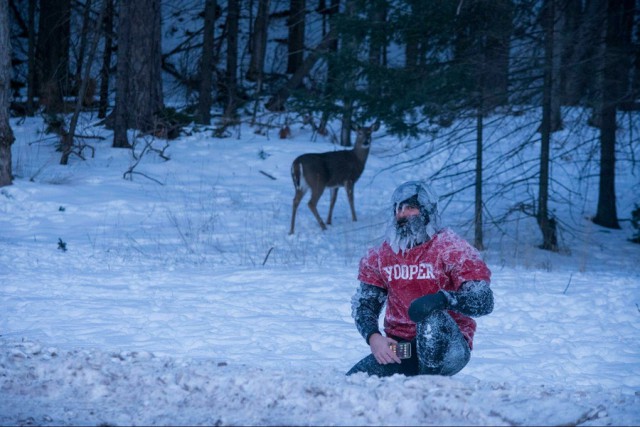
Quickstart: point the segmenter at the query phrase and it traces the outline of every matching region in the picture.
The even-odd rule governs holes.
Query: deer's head
[[[372,138],[372,134],[379,129],[380,124],[378,120],[370,126],[357,126],[355,129],[357,136],[355,145],[358,146],[358,145],[364,148],[369,148]]]
[[[371,145],[372,137],[373,132],[377,131],[380,125],[379,121],[377,121],[370,126],[358,126],[355,128],[356,134],[356,139],[354,147],[354,151],[357,157],[364,163],[366,160]]]

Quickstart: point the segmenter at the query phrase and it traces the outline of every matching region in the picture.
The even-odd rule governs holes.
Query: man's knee
[[[470,348],[455,322],[448,313],[439,311],[433,313],[417,324],[417,334],[416,338],[420,369],[420,374],[452,376],[465,367],[470,358]]]
[[[464,338],[451,341],[442,363],[441,371],[440,375],[453,376],[462,370],[468,363],[470,359],[470,349],[468,344]]]
[[[456,323],[450,315],[443,311],[435,311],[429,315],[423,320],[417,324],[416,331],[416,339],[418,343],[418,346],[428,347],[429,346],[436,346],[440,343],[449,341],[457,334],[461,334],[461,333]]]

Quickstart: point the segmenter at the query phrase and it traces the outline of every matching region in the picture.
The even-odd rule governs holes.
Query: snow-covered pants
[[[466,366],[470,359],[470,347],[455,322],[449,314],[443,311],[435,311],[429,315],[422,321],[417,324],[417,334],[412,343],[412,358],[402,360],[402,364],[392,363],[384,365],[378,363],[372,353],[356,364],[346,375],[350,375],[359,372],[363,372],[381,377],[402,374],[407,376],[420,375],[438,375],[451,376],[457,373]],[[391,337],[399,341],[396,337]]]

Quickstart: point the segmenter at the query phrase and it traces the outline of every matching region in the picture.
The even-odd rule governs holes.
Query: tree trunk
[[[636,100],[640,97],[640,49],[636,48],[634,53],[632,55],[632,66],[630,88],[631,96]],[[635,34],[640,35],[640,18],[635,23]],[[638,102],[636,101],[635,107],[638,108]],[[637,10],[636,13],[640,13]]]
[[[475,213],[474,217],[475,223],[475,227],[474,246],[479,250],[484,250],[483,237],[483,193],[482,189],[483,185],[483,118],[484,114],[483,107],[483,95],[481,94],[476,120],[476,159],[475,182]]]
[[[106,117],[109,104],[109,80],[111,75],[111,71],[110,73],[113,48],[113,39],[112,35],[113,31],[113,14],[114,16],[113,0],[102,0],[106,2],[105,7],[105,15],[102,24],[105,42],[104,46],[101,70],[100,71],[100,93],[98,117],[102,119]]]
[[[606,33],[604,45],[604,65],[601,95],[602,102],[600,115],[601,119],[600,136],[601,150],[599,194],[597,212],[593,222],[602,226],[616,229],[620,228],[617,217],[615,185],[615,154],[616,132],[616,109],[621,95],[618,77],[619,70],[623,56],[619,50],[621,39],[620,16],[622,12],[622,0],[610,0],[608,3]]]
[[[85,61],[86,49],[90,31],[93,26],[90,21],[91,17],[91,10],[92,0],[86,0],[83,6],[84,9],[83,14],[81,31],[79,35],[79,43],[78,54],[76,60],[76,69],[71,78],[73,80],[72,85],[72,90],[77,93],[77,91],[82,83],[82,67]]]
[[[551,133],[561,130],[563,127],[561,115],[562,87],[561,73],[562,63],[562,55],[564,48],[565,35],[562,31],[566,24],[566,17],[563,9],[554,3],[559,0],[553,0],[554,4],[552,16],[548,17],[553,20],[549,24],[553,33],[552,38],[553,42],[552,47],[551,73],[550,126]]]
[[[369,60],[370,64],[378,66],[386,65],[386,56],[385,54],[388,41],[385,28],[386,15],[387,15],[386,5],[385,1],[376,0],[371,7],[369,18],[372,24],[372,29],[370,33],[370,41]]]
[[[620,229],[617,216],[615,185],[615,169],[616,117],[616,108],[610,99],[605,99],[607,105],[603,105],[601,116],[602,121],[600,135],[601,152],[600,167],[599,194],[597,208],[597,213],[593,220],[594,223],[609,228]]]
[[[593,103],[588,97],[592,97],[588,89],[594,86],[597,73],[593,71],[597,65],[597,48],[600,44],[605,15],[604,4],[603,0],[586,0],[584,10],[579,19],[579,27],[575,33],[575,37],[568,44],[573,49],[566,65],[565,101],[568,105],[586,104]],[[581,3],[577,1],[576,6]]]
[[[605,77],[606,36],[607,30],[607,10],[606,1],[594,1],[599,4],[598,13],[598,19],[601,24],[597,29],[597,36],[594,40],[590,60],[590,69],[589,80],[587,84],[590,89],[588,93],[587,104],[591,109],[591,115],[589,118],[589,124],[594,127],[601,128],[602,124],[602,119],[603,92],[605,85],[604,81]]]
[[[8,0],[0,0],[0,187],[12,184],[12,167],[11,146],[14,140],[13,133],[9,121],[9,112],[11,96],[11,89],[10,85],[12,73],[11,62],[11,48],[9,27],[8,4]]]
[[[266,51],[268,38],[269,14],[270,0],[258,0],[258,10],[254,27],[254,33],[252,41],[251,62],[246,76],[247,80],[256,82],[256,86],[254,94],[254,105],[251,123],[253,126],[256,122],[260,100],[262,96],[264,77],[264,64],[266,56]]]
[[[204,125],[209,125],[211,120],[212,95],[213,87],[214,55],[214,41],[217,0],[205,0],[203,42],[202,55],[200,67],[200,81],[197,122]]]
[[[484,250],[483,235],[483,159],[484,131],[483,120],[485,112],[485,92],[487,73],[489,67],[487,57],[482,52],[478,55],[479,63],[479,70],[477,74],[477,81],[476,85],[478,94],[477,99],[476,126],[476,154],[475,177],[475,200],[474,219],[475,227],[474,246],[479,250]]]
[[[561,105],[576,105],[579,101],[581,97],[580,93],[570,93],[570,87],[575,91],[579,86],[575,80],[571,81],[569,79],[580,79],[578,71],[581,69],[580,64],[573,64],[574,56],[580,48],[577,44],[585,42],[579,39],[584,12],[584,8],[581,0],[564,0],[560,13],[564,15],[562,32],[563,42],[561,68],[562,95],[561,100]]]
[[[114,120],[114,136],[113,147],[120,148],[130,148],[131,146],[128,141],[127,132],[130,126],[129,110],[127,106],[130,97],[129,92],[129,85],[130,65],[129,56],[131,32],[131,28],[132,24],[129,17],[130,12],[127,4],[127,0],[119,0],[118,53],[117,51],[116,89],[115,104],[113,112]]]
[[[28,63],[27,86],[27,91],[26,110],[28,116],[33,116],[36,109],[35,105],[36,87],[35,89],[36,79],[36,35],[35,16],[36,14],[37,0],[29,0],[28,7],[28,29],[29,33],[28,44]]]
[[[153,131],[156,124],[156,114],[163,109],[163,104],[161,70],[161,46],[160,42],[161,28],[160,0],[138,0],[133,2],[126,0],[121,0],[118,45],[118,57],[115,112],[114,147],[130,147],[126,134],[127,129],[134,128],[146,132]]]
[[[248,71],[246,77],[249,81],[262,81],[268,34],[269,10],[270,0],[258,0],[258,9],[255,21],[252,43],[251,59]]]
[[[298,69],[302,66],[304,59],[305,25],[306,7],[305,0],[290,0],[290,12],[288,24],[289,29],[288,52],[287,73],[292,74],[296,73]]]
[[[341,127],[340,146],[349,147],[352,145],[351,140],[352,122],[354,111],[354,100],[353,95],[356,86],[355,82],[357,79],[356,72],[350,67],[346,67],[346,70],[341,70],[339,82],[334,82],[340,86],[335,88],[341,95],[342,104],[341,113]],[[340,48],[340,57],[357,57],[359,44],[357,38],[352,34],[344,34],[342,40]],[[354,0],[347,0],[345,7],[345,16],[350,19],[354,18],[356,11],[356,6]]]
[[[238,106],[237,81],[238,65],[238,44],[239,22],[240,5],[238,0],[229,0],[228,5],[227,32],[227,67],[226,72],[227,106],[225,110],[225,125],[235,122],[235,113]]]
[[[485,112],[508,103],[508,97],[510,45],[510,40],[514,25],[513,20],[513,12],[514,8],[512,0],[499,0],[493,4],[489,3],[489,7],[494,11],[492,18],[492,22],[488,24],[488,28],[484,52],[485,60],[485,74],[483,88],[484,93],[483,98],[483,109]]]
[[[62,150],[63,152],[60,162],[61,165],[66,165],[73,149],[75,132],[77,125],[81,108],[84,103],[90,79],[90,75],[98,44],[100,37],[100,32],[95,30],[91,43],[88,57],[83,76],[77,76],[80,86],[78,90],[74,112],[70,123],[69,132],[63,136]],[[98,22],[102,21],[108,7],[108,3],[103,3],[99,15]],[[87,10],[91,8],[92,0],[87,0],[86,6]],[[84,39],[89,37],[88,31],[83,31],[82,38]],[[83,64],[79,64],[78,70],[82,70]],[[88,43],[88,40],[83,40],[82,44]],[[89,14],[88,11],[85,16],[88,20]]]
[[[338,30],[335,17],[338,16],[340,9],[340,0],[331,0],[330,6],[326,14],[328,16],[329,28],[329,32],[322,35],[326,38],[329,33],[337,34]],[[336,83],[340,69],[333,61],[327,61],[327,72],[326,93],[330,94],[334,93]],[[333,53],[337,53],[338,49],[338,38],[336,37],[329,41],[327,48],[327,52]],[[326,127],[325,119],[329,118],[325,116],[321,125],[322,130]]]
[[[461,84],[469,84],[475,86],[474,90],[483,91],[483,109],[485,114],[497,107],[508,103],[509,89],[509,67],[511,40],[514,24],[513,20],[514,12],[513,0],[496,0],[492,1],[476,0],[459,2],[459,8],[456,14],[457,18],[452,23],[455,28],[455,35],[451,43],[454,54],[454,62],[461,71],[465,77]],[[482,87],[478,87],[479,82],[477,69],[482,67]],[[430,42],[426,41],[421,44],[428,46]],[[427,56],[426,51],[422,56]]]
[[[387,6],[386,1],[377,0],[370,6],[369,17],[371,24],[371,29],[369,33],[369,64],[375,68],[381,69],[386,68],[387,64],[386,51],[387,51],[388,39],[386,27],[387,11]],[[368,84],[371,95],[375,97],[382,97],[383,93],[383,89],[379,82],[369,81]]]
[[[309,55],[307,57],[300,68],[292,75],[288,82],[273,95],[266,104],[266,108],[270,111],[283,111],[284,105],[292,90],[296,89],[301,84],[303,79],[311,70],[322,54],[327,52],[336,39],[334,31],[332,29],[324,38],[314,51]]]
[[[346,147],[352,146],[351,139],[352,124],[353,108],[353,100],[345,100],[343,108],[341,122],[340,145]]]
[[[40,103],[44,105],[47,112],[54,113],[64,112],[63,96],[69,92],[69,58],[70,24],[70,0],[40,0],[40,7],[38,39],[36,55],[37,84]]]
[[[634,18],[639,11],[634,0],[623,0],[620,6],[621,10],[619,14],[619,28],[620,34],[619,51],[621,64],[618,69],[619,77],[621,100],[618,107],[622,110],[630,110],[637,109],[636,101],[640,93],[640,91],[634,89],[634,74],[640,70],[634,70],[635,66],[638,65],[635,61],[640,57],[640,48],[635,48],[633,40]],[[636,23],[639,37],[640,35],[640,18]],[[635,76],[636,80],[639,77]]]
[[[555,0],[545,0],[543,7],[546,18],[545,23],[545,50],[543,96],[541,132],[541,144],[538,209],[537,215],[537,219],[543,238],[542,249],[554,251],[558,251],[557,244],[556,225],[555,220],[549,218],[548,205],[549,170],[550,153],[552,102],[552,83],[554,48],[554,30]]]
[[[419,48],[419,41],[420,37],[413,25],[406,29],[405,42],[405,67],[409,70],[415,70],[418,64]],[[409,2],[409,6],[411,9],[411,14],[418,14],[417,8],[420,7],[419,3],[414,0]]]

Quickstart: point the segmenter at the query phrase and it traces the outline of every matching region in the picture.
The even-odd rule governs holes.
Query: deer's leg
[[[339,188],[340,187],[335,187],[330,189],[330,204],[327,221],[326,223],[331,226],[332,220],[332,215],[335,203],[336,203],[337,195]]]
[[[325,188],[321,188],[317,190],[312,188],[312,193],[310,201],[308,203],[309,208],[315,217],[320,226],[322,230],[326,230],[326,225],[322,220],[317,210],[317,204]]]
[[[304,195],[304,191],[300,190],[296,190],[293,201],[293,205],[291,223],[290,231],[289,233],[290,235],[294,234],[295,221],[297,209]]]
[[[354,204],[354,183],[350,182],[345,185],[345,187],[350,207],[353,221],[357,221],[355,209]]]

